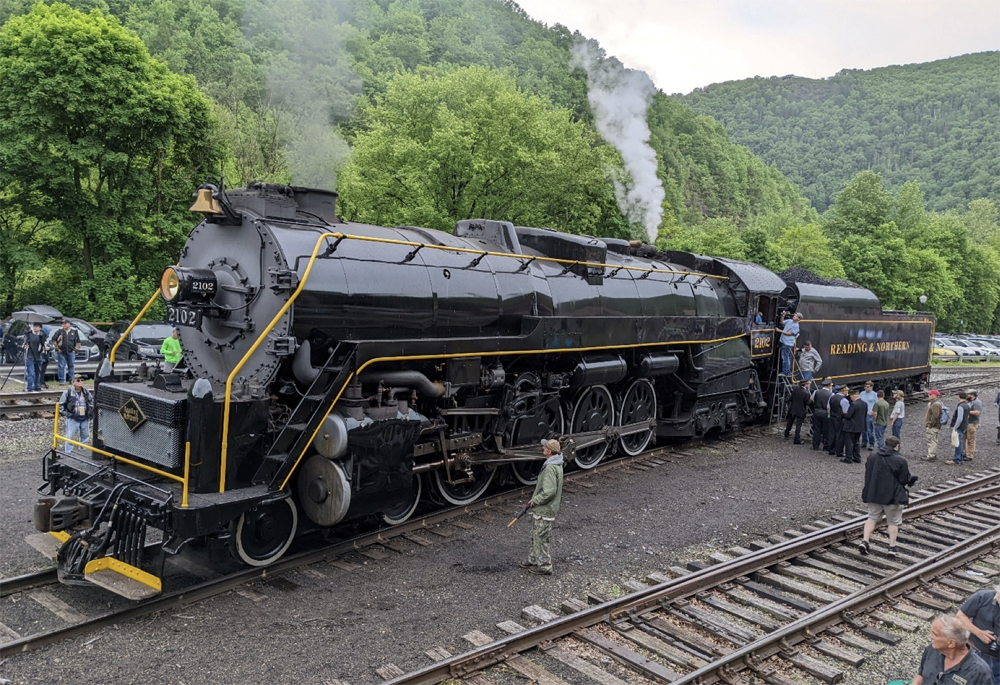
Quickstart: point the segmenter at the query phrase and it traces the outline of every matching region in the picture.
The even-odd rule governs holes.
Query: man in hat
[[[59,400],[60,410],[65,418],[65,438],[89,445],[90,429],[90,422],[94,409],[94,402],[92,393],[87,389],[83,387],[83,375],[76,375],[73,379],[72,387],[65,390]],[[65,449],[68,454],[74,450],[74,444],[66,443]]]
[[[940,430],[942,423],[942,414],[944,410],[944,406],[940,399],[940,391],[934,389],[928,390],[929,401],[925,421],[925,433],[927,444],[927,455],[922,460],[931,462],[936,461],[937,450]]]
[[[818,351],[812,347],[811,341],[806,341],[800,354],[798,360],[798,369],[801,379],[806,380],[812,380],[822,365],[822,359]]]
[[[537,480],[535,489],[530,504],[533,520],[533,529],[531,550],[527,561],[519,565],[532,573],[540,575],[552,575],[552,563],[550,551],[550,541],[551,527],[560,506],[563,481],[563,457],[560,443],[555,440],[544,440],[543,445],[543,454],[546,458]]]
[[[969,413],[968,395],[964,390],[958,393],[959,402],[951,419],[950,424],[954,432],[958,434],[958,443],[955,449],[953,460],[947,463],[957,465],[963,464],[964,459],[965,436],[968,428],[970,418]]]
[[[861,463],[860,438],[865,429],[865,422],[868,412],[867,403],[860,398],[858,388],[849,390],[850,404],[844,416],[843,432],[844,436],[844,463]]]
[[[836,385],[828,406],[830,419],[831,443],[829,454],[843,458],[844,437],[843,432],[845,414],[849,410],[850,403],[848,398],[846,385]]]
[[[799,322],[802,318],[800,314],[796,313],[791,319],[785,321],[780,338],[781,373],[786,376],[791,374],[793,351],[797,337],[799,333]]]
[[[24,350],[25,372],[26,388],[28,392],[40,391],[44,380],[44,368],[43,363],[49,348],[41,323],[33,322],[31,332],[26,334],[22,346]]]
[[[810,395],[808,391],[808,387],[811,381],[804,379],[792,388],[790,396],[784,438],[788,439],[793,423],[795,427],[794,444],[803,444],[800,437],[801,427],[807,413],[807,407],[810,401]]]
[[[71,383],[75,375],[75,356],[80,347],[80,338],[78,333],[72,326],[68,319],[62,318],[61,327],[53,336],[51,343],[56,352],[58,367],[58,380],[60,384]]]
[[[828,445],[828,439],[829,411],[828,406],[832,393],[832,381],[827,379],[822,382],[821,387],[814,391],[811,398],[812,410],[812,450],[827,449]]]
[[[974,459],[976,447],[976,433],[980,424],[980,417],[982,410],[982,403],[978,398],[978,392],[975,390],[967,390],[967,399],[969,406],[969,424],[965,436],[965,459],[970,460]]]

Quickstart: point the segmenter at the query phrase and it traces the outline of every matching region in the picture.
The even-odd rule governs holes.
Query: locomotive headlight
[[[160,289],[163,297],[167,302],[199,301],[212,299],[216,294],[218,286],[215,274],[211,269],[196,269],[174,266],[166,269],[161,277]]]

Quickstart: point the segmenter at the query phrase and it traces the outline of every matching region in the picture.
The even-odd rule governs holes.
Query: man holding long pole
[[[539,575],[552,575],[552,563],[550,551],[550,538],[552,525],[560,505],[563,482],[563,459],[560,442],[546,439],[543,443],[543,455],[547,458],[537,479],[534,493],[529,504],[533,520],[533,529],[531,550],[527,561],[518,564],[531,573]]]

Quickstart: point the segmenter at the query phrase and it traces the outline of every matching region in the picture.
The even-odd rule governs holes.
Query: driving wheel
[[[297,528],[297,511],[291,498],[260,505],[242,514],[235,524],[236,553],[239,559],[250,566],[266,566],[276,561],[286,552],[295,536]]]
[[[623,397],[620,415],[620,426],[649,421],[655,417],[656,405],[655,390],[651,382],[645,379],[638,379],[631,384]],[[639,432],[622,436],[620,442],[622,450],[629,456],[634,456],[642,452],[648,445],[653,436],[654,429],[650,428]]]
[[[542,397],[537,394],[539,383],[535,374],[521,374],[515,385],[514,415],[520,417],[512,424],[507,442],[509,447],[526,446],[537,446],[541,441],[563,433],[565,421],[563,409],[557,396]],[[516,480],[525,485],[534,485],[545,460],[536,460],[512,462],[511,469]]]
[[[607,427],[614,425],[615,417],[614,403],[611,394],[605,386],[597,385],[587,388],[581,392],[574,406],[571,422],[571,434],[575,434],[602,430]],[[605,438],[594,444],[576,449],[575,461],[581,469],[593,469],[608,452],[611,443]]]

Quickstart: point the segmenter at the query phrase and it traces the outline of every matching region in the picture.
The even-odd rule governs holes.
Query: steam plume
[[[645,72],[625,68],[615,57],[607,57],[595,41],[578,39],[571,48],[571,67],[584,69],[587,73],[588,98],[595,116],[595,125],[602,137],[616,148],[622,156],[629,178],[614,178],[616,199],[623,213],[630,221],[644,226],[651,242],[655,241],[663,212],[662,205],[666,193],[657,175],[657,161],[655,152],[649,144],[650,132],[647,121],[647,109],[657,89]]]

